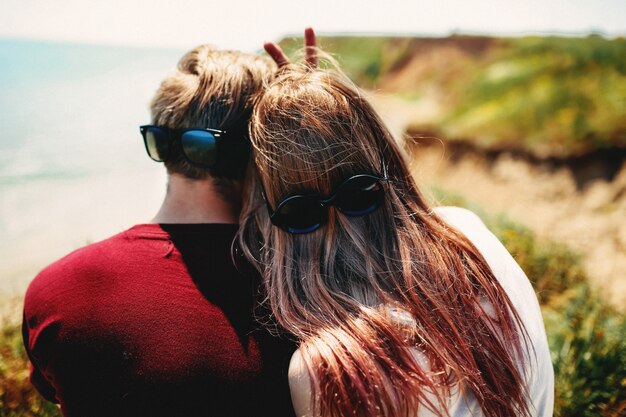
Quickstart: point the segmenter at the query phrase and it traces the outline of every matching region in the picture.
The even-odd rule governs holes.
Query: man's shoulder
[[[27,293],[31,295],[42,290],[48,292],[58,288],[62,288],[77,278],[90,275],[100,270],[113,267],[116,263],[121,262],[130,252],[128,247],[134,243],[128,236],[129,229],[97,242],[92,243],[73,251],[45,267],[31,282]]]
[[[44,268],[40,274],[45,274],[57,271],[67,270],[70,271],[98,262],[102,256],[108,257],[108,253],[112,250],[128,244],[128,240],[126,236],[127,230],[97,242],[91,243],[73,251]]]

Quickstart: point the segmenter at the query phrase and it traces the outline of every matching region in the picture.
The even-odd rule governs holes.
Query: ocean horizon
[[[80,247],[124,230],[134,224],[148,221],[155,215],[165,191],[165,173],[162,165],[152,162],[145,153],[138,126],[149,122],[149,101],[162,80],[184,54],[184,50],[105,46],[5,39],[0,39],[0,250],[3,259],[0,265],[0,295],[21,293],[36,274],[49,263]]]

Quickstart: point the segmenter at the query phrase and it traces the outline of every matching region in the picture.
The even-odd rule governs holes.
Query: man
[[[200,46],[186,54],[179,63],[177,71],[164,80],[151,103],[153,125],[141,127],[147,151],[153,159],[164,162],[168,172],[168,189],[163,204],[151,223],[137,225],[109,239],[81,248],[44,269],[31,283],[25,297],[23,332],[25,346],[31,360],[31,381],[46,399],[58,403],[64,416],[210,416],[293,415],[285,370],[296,345],[285,337],[274,337],[254,319],[260,312],[255,307],[261,289],[256,275],[248,269],[232,243],[236,232],[241,198],[241,181],[248,163],[249,151],[247,127],[254,97],[275,71],[271,61],[257,56]],[[307,46],[315,45],[312,30],[307,30]],[[270,47],[272,58],[281,57]]]

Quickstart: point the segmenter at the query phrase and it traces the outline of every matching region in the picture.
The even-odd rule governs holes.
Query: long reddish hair
[[[301,351],[311,379],[315,414],[326,416],[415,416],[423,406],[438,415],[446,415],[446,399],[457,390],[475,396],[485,416],[494,417],[530,415],[524,378],[525,332],[515,309],[483,257],[466,237],[440,219],[426,203],[408,169],[404,154],[360,91],[338,72],[290,65],[276,77],[256,105],[251,122],[251,137],[255,166],[249,170],[239,238],[245,253],[263,275],[269,304],[278,324],[301,340]],[[381,164],[386,163],[390,183],[383,208],[363,217],[345,217],[330,208],[328,222],[315,232],[294,236],[272,225],[261,193],[261,183],[272,206],[289,194],[304,191],[330,195],[334,186],[351,175],[363,173],[382,175]]]

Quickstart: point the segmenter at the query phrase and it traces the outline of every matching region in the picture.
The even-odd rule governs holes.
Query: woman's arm
[[[312,408],[313,410],[312,398],[311,379],[300,349],[298,349],[293,353],[290,363],[288,372],[289,384],[291,393],[292,403],[297,417],[313,417]]]

